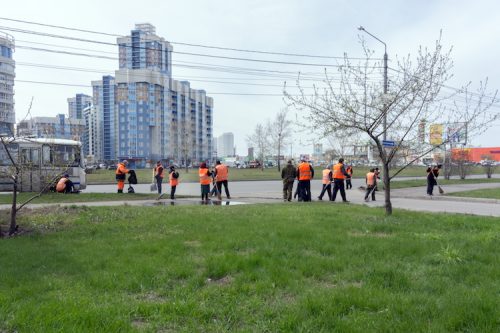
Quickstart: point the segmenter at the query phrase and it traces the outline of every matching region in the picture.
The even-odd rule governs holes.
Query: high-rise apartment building
[[[231,157],[235,155],[234,148],[234,134],[230,132],[226,133],[224,133],[220,136],[217,139],[217,153],[218,157]]]
[[[14,108],[14,89],[15,67],[15,62],[13,59],[14,43],[14,39],[11,35],[1,32],[0,33],[0,135],[14,136],[15,113]]]
[[[168,41],[156,35],[154,26],[147,24],[137,24],[129,36],[118,38],[119,52],[119,67],[114,77],[106,76],[100,81],[93,81],[93,103],[99,116],[100,131],[103,142],[101,160],[109,161],[127,159],[135,166],[143,166],[148,161],[164,159],[184,164],[196,161],[211,160],[212,117],[213,99],[206,96],[205,91],[192,89],[189,82],[172,79],[171,61],[172,47]]]
[[[95,133],[101,141],[101,147],[96,158],[100,161],[116,161],[116,147],[118,143],[117,128],[117,114],[115,110],[115,79],[111,76],[103,76],[102,80],[96,81],[92,81],[93,93],[93,104],[97,111],[98,129]]]
[[[71,98],[67,98],[68,106],[68,112],[69,118],[76,119],[83,119],[84,117],[83,110],[88,107],[92,104],[92,97],[84,94],[76,94],[76,96]]]
[[[30,136],[40,138],[54,138],[81,141],[85,131],[85,124],[84,120],[67,118],[64,114],[60,114],[54,117],[34,117],[30,119],[21,121],[17,126],[17,136]]]

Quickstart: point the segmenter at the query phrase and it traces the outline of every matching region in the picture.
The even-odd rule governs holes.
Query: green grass
[[[500,183],[500,178],[476,178],[474,179],[452,179],[448,180],[444,179],[438,179],[439,185],[447,185],[468,184],[491,183]],[[415,179],[413,180],[395,180],[391,181],[391,189],[426,186],[428,181],[425,179]],[[381,184],[381,179],[378,183]]]
[[[496,199],[500,199],[500,188],[494,188],[490,189],[484,189],[467,191],[459,192],[455,192],[448,194],[451,196],[466,197],[483,198]]]
[[[500,225],[495,218],[420,213],[396,210],[392,217],[385,217],[383,210],[350,205],[313,203],[216,207],[212,206],[62,208],[21,213],[22,227],[33,230],[23,236],[0,241],[0,331],[34,332],[300,332],[498,332],[500,328],[500,265]]]
[[[281,173],[275,168],[267,168],[262,171],[259,169],[242,169],[230,168],[229,175],[231,181],[260,180],[281,180]],[[87,175],[87,184],[110,184],[115,183],[115,170],[97,170],[93,173]],[[426,176],[425,167],[415,166],[406,169],[397,176],[404,177],[421,177]],[[199,181],[198,174],[198,169],[189,169],[187,174],[184,169],[178,169],[182,181],[187,182],[195,182]],[[149,169],[136,169],[139,184],[146,184],[152,182],[152,171]],[[364,178],[370,167],[354,167],[354,178]],[[320,180],[323,166],[315,166],[315,178]],[[471,174],[480,174],[485,173],[481,167],[472,167]]]
[[[155,193],[146,194],[142,193],[131,193],[133,194],[126,193],[122,194],[114,193],[85,193],[73,194],[51,193],[47,193],[33,200],[31,203],[60,203],[83,202],[113,201],[122,200],[139,200],[156,199],[159,195]],[[21,204],[38,193],[24,192],[18,194],[18,204]],[[12,194],[0,194],[0,204],[12,204]]]

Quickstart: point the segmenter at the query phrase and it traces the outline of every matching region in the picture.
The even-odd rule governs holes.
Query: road
[[[391,191],[391,201],[394,208],[398,208],[418,211],[439,212],[458,213],[500,217],[500,201],[490,199],[477,199],[442,196],[437,194],[432,198],[427,197],[425,187],[415,187],[411,188],[397,189]],[[229,188],[233,200],[248,202],[280,202],[282,197],[282,181],[240,181],[238,182],[229,182]],[[377,201],[365,203],[363,199],[365,193],[357,188],[364,183],[362,179],[353,179],[353,189],[347,191],[347,197],[350,202],[356,204],[363,204],[369,206],[383,206],[384,196],[383,192],[377,192]],[[447,193],[477,189],[492,188],[500,188],[500,183],[484,183],[478,184],[447,185],[445,189]],[[177,195],[197,196],[200,192],[200,185],[196,183],[181,183],[177,189]],[[116,185],[89,185],[85,192],[96,193],[111,193],[116,191]],[[320,180],[313,180],[311,186],[314,200],[316,201],[322,186]],[[137,193],[150,193],[148,184],[133,185]],[[166,187],[168,192],[168,187],[164,185],[164,192]],[[337,202],[341,199],[337,197]]]

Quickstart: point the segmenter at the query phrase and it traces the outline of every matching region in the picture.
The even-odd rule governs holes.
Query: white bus
[[[75,190],[81,190],[86,188],[86,176],[83,163],[80,155],[81,149],[81,143],[77,141],[61,139],[39,138],[3,138],[12,157],[21,168],[21,172],[18,183],[18,190],[21,192],[40,192],[45,188],[49,189],[49,183],[58,182],[57,178],[64,173],[68,173],[75,187]],[[13,183],[12,176],[14,172],[12,164],[3,145],[0,142],[0,191],[13,191]]]

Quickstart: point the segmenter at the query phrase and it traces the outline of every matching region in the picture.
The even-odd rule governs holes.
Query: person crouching
[[[65,173],[61,179],[58,182],[56,186],[56,191],[59,193],[72,193],[74,190],[74,185],[70,179],[69,178],[69,174]]]

